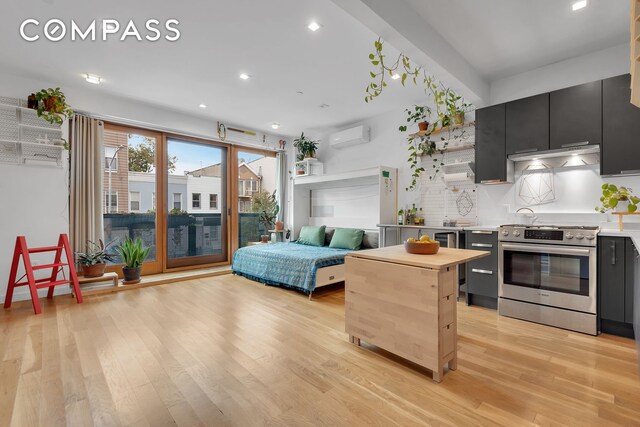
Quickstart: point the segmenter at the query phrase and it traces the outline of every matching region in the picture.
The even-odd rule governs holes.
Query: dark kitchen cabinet
[[[624,75],[603,80],[602,93],[603,97],[602,108],[603,117],[602,138],[602,175],[611,175],[640,173],[640,109],[630,103],[630,75]]]
[[[483,108],[476,110],[476,139],[475,162],[475,183],[486,183],[509,182],[507,167],[506,149],[505,104],[499,104],[494,106]]]
[[[550,124],[550,149],[558,149],[577,146],[601,144],[602,138],[602,80],[550,92],[549,98],[550,112],[549,116]]]
[[[549,121],[549,93],[538,95],[506,103],[506,155],[515,154],[530,153],[549,149],[549,138],[550,134]]]
[[[495,309],[497,308],[498,288],[498,239],[497,232],[479,230],[465,232],[466,236],[466,249],[488,251],[491,255],[474,261],[468,262],[466,266],[467,300],[468,304],[473,305],[479,305]]]
[[[603,237],[598,238],[598,301],[598,314],[600,321],[600,330],[604,332],[627,336],[633,336],[632,324],[633,320],[633,289],[635,285],[635,259],[637,252],[631,239],[623,237]]]

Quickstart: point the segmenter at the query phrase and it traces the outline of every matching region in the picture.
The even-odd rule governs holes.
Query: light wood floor
[[[495,311],[459,305],[459,370],[446,374],[441,384],[432,383],[429,371],[422,370],[367,345],[361,348],[348,343],[343,320],[344,291],[339,287],[320,290],[312,303],[302,294],[260,285],[234,276],[223,276],[87,298],[82,306],[63,296],[43,304],[43,315],[33,316],[30,303],[18,303],[0,314],[0,426],[180,425],[235,426],[272,425],[302,426],[491,425],[640,425],[640,384],[634,341],[608,336],[593,337],[497,316]]]

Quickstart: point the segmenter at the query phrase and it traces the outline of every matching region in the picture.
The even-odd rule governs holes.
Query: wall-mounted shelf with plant
[[[369,54],[369,58],[375,70],[370,72],[371,82],[366,86],[365,102],[369,102],[380,96],[387,85],[386,79],[399,74],[403,87],[408,79],[416,85],[423,84],[429,105],[416,105],[406,110],[406,123],[398,127],[401,132],[407,132],[412,124],[418,124],[419,132],[409,134],[407,138],[409,155],[408,161],[412,174],[412,181],[407,191],[417,188],[419,177],[426,171],[421,158],[426,156],[432,158],[432,164],[428,171],[430,180],[435,179],[442,166],[441,156],[446,150],[450,143],[464,139],[466,130],[465,121],[465,113],[475,109],[452,89],[445,86],[422,67],[413,65],[409,57],[401,52],[393,62],[386,62],[386,57],[383,53],[383,41],[379,37],[374,43],[374,52]]]
[[[37,102],[36,111],[38,116],[49,122],[49,123],[61,125],[65,119],[69,118],[74,114],[69,104],[67,104],[65,95],[59,87],[54,89],[50,88],[41,90],[34,95]]]

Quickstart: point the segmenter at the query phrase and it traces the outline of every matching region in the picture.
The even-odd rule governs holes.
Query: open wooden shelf
[[[623,219],[625,216],[640,215],[640,212],[612,212],[613,215],[617,215],[619,218],[619,231],[623,231]]]
[[[412,137],[417,136],[425,136],[436,135],[445,132],[452,131],[457,129],[461,129],[467,127],[475,127],[475,121],[470,121],[464,123],[460,125],[453,125],[444,127],[434,130],[421,131],[408,135]]]

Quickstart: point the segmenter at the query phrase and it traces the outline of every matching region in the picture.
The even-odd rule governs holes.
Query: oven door
[[[597,265],[596,248],[575,247],[535,244],[524,244],[500,242],[498,261],[499,297],[596,314],[596,271]]]

